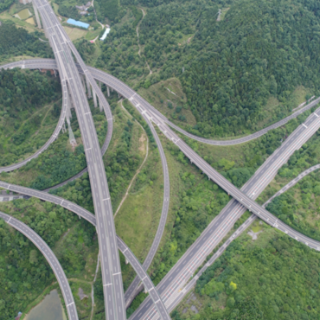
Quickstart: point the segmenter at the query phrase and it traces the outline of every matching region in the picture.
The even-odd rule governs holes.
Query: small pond
[[[28,320],[62,320],[66,319],[60,299],[57,290],[54,290],[49,293],[39,304],[30,311],[25,319]]]

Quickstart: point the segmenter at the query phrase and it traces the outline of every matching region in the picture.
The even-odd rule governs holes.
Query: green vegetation
[[[202,157],[214,168],[238,187],[241,187],[276,149],[280,146],[282,141],[296,128],[301,121],[306,118],[311,111],[307,112],[301,117],[292,120],[284,126],[271,131],[259,138],[247,143],[239,145],[219,147],[205,144],[183,137],[184,140]]]
[[[158,149],[154,147],[153,139],[149,130],[146,130],[149,137],[149,146],[147,159],[133,183],[126,199],[118,213],[115,219],[115,224],[117,233],[126,243],[141,262],[143,262],[152,244],[159,222],[161,212],[163,197],[163,177],[161,163]],[[132,268],[123,264],[123,276],[124,288],[128,287],[135,274]],[[139,126],[139,153],[142,159],[146,157],[146,135]],[[149,129],[140,116],[133,113],[137,120],[145,126],[145,129]],[[133,110],[125,104],[131,113]],[[113,207],[115,212],[117,207]]]
[[[114,128],[114,137],[113,142],[108,149],[104,160],[110,193],[114,209],[117,207],[121,200],[129,183],[142,161],[141,155],[138,149],[139,145],[139,139],[142,133],[141,129],[131,116],[128,116],[128,114],[118,106],[113,111],[114,116],[119,120],[119,126]]]
[[[51,49],[48,43],[42,42],[38,39],[40,35],[40,32],[28,33],[24,28],[17,28],[13,22],[9,20],[4,20],[6,21],[2,21],[2,25],[0,28],[0,61],[9,58],[13,56],[17,56],[23,54],[27,54],[31,56],[34,56],[46,58],[53,58],[53,54]]]
[[[86,162],[84,150],[82,143],[80,131],[76,116],[73,114],[71,125],[78,145],[74,148],[70,145],[68,132],[61,132],[58,137],[58,139],[51,144],[48,149],[36,158],[31,160],[28,164],[15,171],[6,174],[2,174],[2,179],[15,184],[26,186],[41,190],[53,186],[66,180],[79,172],[86,167]],[[96,127],[100,146],[102,145],[105,139],[107,130],[107,123],[105,119],[105,116],[100,113],[99,109],[91,106],[91,109]],[[60,115],[60,111],[56,109],[56,113]]]
[[[143,56],[141,58],[138,54],[139,49],[135,27],[136,23],[136,18],[130,9],[124,22],[116,24],[110,28],[111,30],[103,44],[101,46],[101,53],[97,60],[96,65],[99,68],[108,70],[111,73],[122,80],[133,84],[137,84],[137,79],[141,79],[149,73],[149,71],[146,66]],[[90,55],[84,56],[90,58]]]
[[[104,21],[106,17],[107,18],[111,21],[113,21],[117,22],[125,14],[125,10],[121,8],[120,9],[119,0],[96,0],[95,3],[95,7],[97,14],[98,20],[100,21]]]
[[[201,174],[200,170],[188,162],[178,148],[161,135],[161,141],[164,147],[168,163],[170,180],[171,196],[170,208],[166,231],[162,241],[163,242],[155,257],[151,267],[151,276],[155,284],[159,283],[164,276],[199,236],[204,229],[229,201],[227,194],[214,183]]]
[[[172,314],[173,320],[188,319],[204,319],[208,320],[219,319],[292,319],[297,320],[306,319],[317,319],[320,310],[317,302],[320,298],[319,281],[320,266],[319,261],[319,253],[277,231],[263,223],[262,232],[254,242],[246,233],[233,242],[226,251],[199,279],[192,296],[188,297]],[[200,312],[196,315],[190,308],[193,304]]]
[[[83,279],[92,280],[96,261],[96,255],[98,251],[95,233],[95,228],[83,219],[79,220],[77,216],[60,207],[32,198],[28,200],[18,200],[8,203],[0,203],[0,210],[9,214],[24,222],[43,238],[58,256],[61,264],[68,278],[76,276]],[[0,260],[0,271],[1,275],[0,282],[0,319],[7,320],[15,317],[19,311],[24,311],[30,303],[40,295],[46,287],[56,280],[52,271],[45,259],[35,246],[19,232],[7,225],[4,221],[0,219],[0,245],[1,249]],[[77,310],[83,310],[83,306],[79,304]]]
[[[14,1],[15,0],[2,0],[0,3],[0,12],[5,10],[9,8]]]
[[[199,30],[191,46],[195,47],[201,43],[206,43],[203,53],[206,57],[205,61],[193,60],[192,64],[183,75],[182,79],[189,102],[198,121],[198,130],[203,134],[222,136],[230,133],[239,134],[244,129],[255,130],[260,126],[256,125],[265,118],[263,108],[270,96],[275,96],[282,104],[282,108],[276,111],[276,120],[284,117],[294,106],[287,100],[297,85],[303,85],[318,92],[319,86],[319,78],[310,75],[314,69],[319,67],[317,58],[314,54],[313,42],[318,36],[317,28],[320,28],[317,19],[306,1],[283,1],[277,2],[275,11],[273,2],[245,0],[234,2],[221,23],[214,23],[215,17],[212,10],[206,10],[199,24]],[[304,27],[309,32],[307,37],[300,33]],[[310,31],[310,21],[313,26]]]
[[[152,85],[147,89],[142,87],[138,89],[138,93],[142,96],[148,101],[170,120],[174,122],[183,127],[187,124],[192,127],[196,124],[196,120],[194,116],[190,110],[189,110],[186,97],[183,91],[182,86],[178,78],[171,78]]]
[[[293,228],[310,237],[315,239],[320,240],[320,222],[319,218],[320,194],[320,173],[317,171],[308,175],[293,187],[281,195],[277,197],[268,205],[267,209],[274,214],[281,220]],[[320,154],[319,131],[303,147],[295,152],[290,158],[287,164],[282,167],[273,181],[259,198],[258,200],[260,203],[264,202],[286,184],[293,179],[300,173],[310,167],[320,162]]]
[[[121,4],[128,9],[127,15],[112,27],[110,33],[102,46],[102,53],[96,64],[97,67],[106,69],[117,77],[138,88],[147,88],[160,81],[175,77],[180,78],[187,100],[184,109],[192,112],[198,124],[189,124],[186,129],[198,135],[223,137],[246,134],[257,130],[286,116],[299,104],[312,94],[318,94],[320,79],[314,70],[318,70],[317,39],[320,28],[318,20],[318,11],[313,1],[303,0],[285,0],[275,3],[265,0],[248,0],[215,2],[207,1],[138,1],[141,5],[149,7],[139,27],[140,55],[136,33],[137,19],[136,9],[132,9],[136,2],[132,1],[125,1]],[[218,8],[231,9],[223,11],[225,15],[222,21],[216,22]],[[145,61],[148,61],[152,75],[146,66]]]
[[[37,71],[22,71],[18,69],[12,70],[0,70],[0,136],[1,140],[0,147],[1,156],[0,161],[0,166],[6,166],[16,162],[27,154],[32,154],[44,144],[51,135],[55,126],[60,113],[56,113],[57,103],[48,107],[46,105],[61,98],[61,93],[60,84],[57,78],[51,77],[50,72],[46,75],[42,74]]]
[[[71,6],[66,6],[68,5],[61,4],[60,6],[59,4],[58,12],[59,14],[65,17],[71,18],[77,20],[78,20],[82,17],[81,16],[78,12],[78,11],[75,7]]]

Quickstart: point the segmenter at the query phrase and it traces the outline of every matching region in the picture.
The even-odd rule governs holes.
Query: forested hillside
[[[264,117],[263,108],[271,95],[277,97],[279,101],[283,103],[283,109],[280,118],[295,106],[286,103],[296,86],[301,85],[311,88],[318,94],[320,83],[319,70],[320,66],[318,54],[319,50],[320,30],[319,19],[312,10],[307,1],[296,0],[292,1],[243,0],[233,3],[223,22],[215,23],[214,11],[208,10],[203,13],[199,20],[199,26],[190,50],[202,49],[198,59],[193,60],[182,77],[184,85],[191,107],[199,122],[198,127],[200,132],[212,135],[224,135],[230,132],[238,133],[243,128],[255,129],[255,124]]]
[[[238,135],[257,130],[287,115],[298,103],[292,98],[292,94],[299,86],[303,86],[311,94],[320,94],[319,58],[318,54],[320,47],[319,3],[315,1],[307,0],[283,0],[279,1],[263,0],[230,0],[212,1],[208,0],[196,1],[123,0],[120,5],[136,16],[130,8],[134,6],[143,6],[146,14],[139,25],[139,40],[141,47],[141,58],[138,53],[136,30],[137,24],[128,12],[128,20],[114,25],[102,48],[102,54],[96,63],[99,68],[105,68],[125,81],[135,79],[139,81],[138,85],[147,88],[152,84],[173,77],[180,77],[189,104],[183,107],[191,109],[197,120],[197,125],[186,129],[202,136],[223,136]],[[217,21],[218,9],[224,9],[224,19]],[[146,61],[150,67],[151,73],[146,67]]]
[[[48,43],[42,42],[39,39],[39,35],[36,33],[28,33],[25,29],[21,28],[17,28],[13,22],[9,20],[5,21],[2,21],[2,25],[0,27],[0,60],[7,58],[24,54],[41,57],[48,58],[53,58],[53,54],[51,49]]]

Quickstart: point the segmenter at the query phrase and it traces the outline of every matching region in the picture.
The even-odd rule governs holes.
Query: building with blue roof
[[[67,23],[72,25],[86,29],[88,29],[90,25],[90,24],[79,21],[77,21],[73,19],[69,18],[67,21]]]

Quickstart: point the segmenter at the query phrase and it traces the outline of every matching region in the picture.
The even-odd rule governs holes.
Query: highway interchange
[[[85,209],[74,203],[57,196],[49,194],[45,192],[36,190],[30,188],[18,186],[0,181],[0,187],[11,191],[40,199],[63,207],[68,210],[75,213],[80,217],[83,218],[96,227],[96,216]],[[119,249],[136,272],[139,278],[143,283],[147,291],[149,292],[154,304],[156,307],[159,314],[163,315],[162,318],[166,319],[166,310],[162,301],[157,291],[145,270],[145,269],[131,251],[121,238],[117,237],[117,245]],[[23,232],[29,239],[33,241],[35,231],[29,232],[29,228]],[[50,257],[46,257],[51,266],[55,263]],[[62,291],[65,291],[64,286],[60,286]],[[4,221],[8,222],[7,217]],[[0,215],[1,218],[6,217]]]
[[[61,25],[54,13],[50,4],[45,0],[34,0],[34,4],[39,11],[45,29],[55,56],[58,65],[59,75],[62,81],[66,81],[71,95],[77,116],[84,146],[91,186],[93,200],[97,222],[96,226],[98,234],[101,262],[106,319],[121,320],[126,319],[123,288],[118,248],[117,247],[115,229],[110,196],[102,158],[90,108],[83,88],[79,73],[77,69],[69,47],[70,42]],[[95,90],[97,94],[102,91],[97,87]],[[105,101],[101,98],[100,105],[104,105]],[[82,60],[81,58],[77,61],[81,64]]]
[[[184,288],[188,281],[207,256],[229,231],[237,220],[247,209],[268,223],[312,248],[319,250],[319,243],[300,234],[283,223],[254,201],[274,177],[281,166],[288,161],[293,152],[301,147],[320,127],[320,110],[318,109],[307,118],[266,161],[240,190],[234,186],[209,165],[169,128],[167,124],[174,127],[167,119],[134,91],[119,80],[103,72],[86,66],[61,26],[48,2],[44,0],[34,0],[36,7],[39,11],[48,37],[54,52],[57,63],[45,59],[24,61],[23,66],[37,64],[36,68],[53,69],[58,68],[65,100],[65,90],[70,93],[78,118],[86,155],[97,221],[96,225],[99,239],[105,300],[106,319],[126,319],[121,273],[118,252],[118,245],[126,252],[130,250],[116,238],[109,192],[100,150],[88,102],[80,78],[80,73],[84,74],[89,90],[91,86],[95,106],[99,97],[99,106],[104,109],[108,122],[107,147],[110,142],[112,131],[112,115],[106,99],[93,78],[102,82],[119,93],[133,104],[152,128],[150,121],[156,124],[162,133],[170,140],[204,173],[234,198],[212,222],[155,289],[150,279],[145,283],[149,296],[130,319],[144,319],[169,318],[168,312],[186,292]],[[142,269],[135,268],[140,278],[145,275],[157,249],[164,229],[169,202],[169,195],[164,196],[162,214],[153,247],[154,251],[150,250]],[[229,141],[214,142],[187,134],[190,137],[202,142],[223,145],[242,143],[255,138],[276,127],[276,124],[250,136]],[[62,199],[58,200],[43,192],[33,190],[33,196],[61,205],[72,211],[75,205]],[[16,192],[29,195],[26,188],[1,183],[0,186]],[[159,149],[164,171],[168,180],[167,190],[169,190],[169,179],[162,147]],[[318,99],[291,116],[294,117],[317,104]],[[76,312],[68,315],[70,319],[77,319]],[[67,105],[64,101],[62,110],[67,113]],[[70,49],[75,56],[79,65],[74,62]],[[63,122],[66,115],[62,113],[59,122]],[[20,66],[18,62],[5,67]],[[15,168],[9,169],[1,168],[0,171],[9,171]],[[134,291],[140,280],[135,280]],[[129,292],[126,298],[130,298],[134,294]],[[286,118],[281,125],[291,119]],[[161,144],[156,133],[155,138]],[[58,123],[56,130],[61,130]],[[82,207],[79,212],[85,211]]]
[[[273,178],[274,175],[277,171],[282,165],[282,164],[286,162],[289,157],[296,149],[300,148],[303,143],[308,140],[308,139],[317,129],[319,127],[317,119],[318,117],[314,114],[307,119],[304,125],[299,126],[296,130],[285,142],[281,147],[287,146],[286,150],[277,151],[273,154],[280,154],[284,155],[283,161],[278,162],[277,158],[272,155],[266,162],[257,172],[254,177],[256,177],[256,180],[260,180],[259,176],[258,178],[259,172],[266,171],[263,167],[270,167],[270,164],[276,162],[279,166],[271,166],[274,168],[273,172],[273,176],[269,176],[269,180]],[[102,81],[106,84],[112,87],[110,81],[106,81],[103,77],[100,78],[96,75],[95,77]],[[147,113],[142,110],[142,112],[138,105],[138,109],[144,115]],[[249,183],[253,184],[253,181],[249,181],[244,187],[247,187]],[[266,179],[265,185],[269,184]],[[121,91],[122,95],[123,95],[124,91]],[[246,209],[242,208],[242,212]],[[238,209],[238,217],[240,212]],[[160,125],[159,121],[157,125]],[[268,170],[268,176],[270,173]],[[129,90],[129,94],[131,93]]]
[[[28,239],[34,243],[34,244],[44,256],[50,265],[56,277],[61,289],[65,303],[69,319],[78,319],[76,307],[72,293],[69,284],[68,280],[58,260],[55,255],[50,248],[42,239],[39,235],[26,225],[20,221],[0,211],[0,218],[5,219],[6,223],[13,227],[20,232],[25,235]]]
[[[290,137],[292,137],[292,135],[287,139],[285,144],[290,146],[289,151],[283,152],[285,153],[281,152],[278,154],[284,154],[283,163],[285,163],[294,150],[300,148],[300,146],[318,129],[317,125],[314,127],[313,125],[309,125],[314,122],[312,121],[317,119],[317,116],[311,116],[311,120],[310,116],[306,122],[309,126],[309,129],[305,132],[301,132],[301,134],[304,138],[304,140],[299,139],[298,140],[296,136],[300,134],[296,132],[292,139],[293,141],[298,143],[288,143],[289,140],[290,142]],[[113,86],[112,81],[111,83],[110,79],[113,80],[113,77],[108,76],[106,80],[103,76],[98,77],[98,75],[95,75],[95,78],[98,78],[98,79],[116,90],[117,90],[118,86]],[[260,168],[257,172],[254,177],[256,177],[258,172],[262,171],[264,166],[266,166],[270,167],[270,165],[266,164]],[[278,168],[273,168],[276,170],[273,170],[274,174],[276,173],[279,167],[281,167],[282,163],[278,163]],[[302,124],[297,130],[302,131],[300,130],[308,129],[304,126]],[[147,113],[142,111],[139,107],[138,105],[138,109],[144,115]],[[270,161],[272,161],[273,156],[271,156],[267,161],[266,163]],[[127,91],[122,89],[121,94],[123,95]],[[133,93],[129,90],[126,90],[131,94]],[[157,125],[161,125],[159,121]],[[242,208],[242,212],[246,209]],[[238,217],[240,212],[238,209]],[[98,72],[100,74],[104,72]],[[39,68],[39,64],[37,64],[38,66]],[[117,81],[118,83],[121,81]],[[146,105],[148,105],[147,102]],[[130,100],[131,96],[129,99]],[[309,123],[310,120],[310,124]]]

